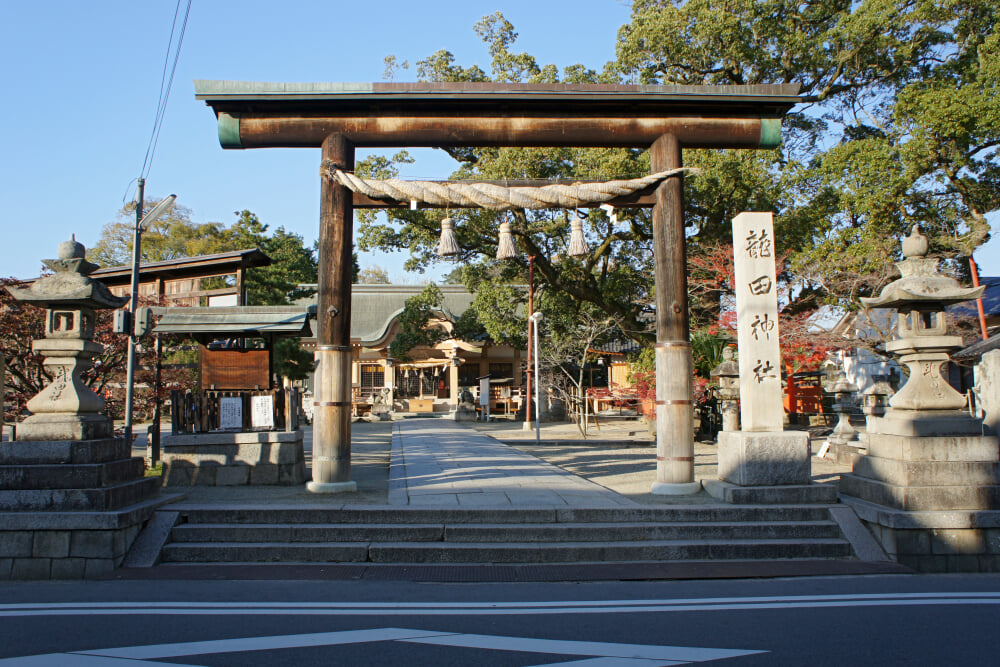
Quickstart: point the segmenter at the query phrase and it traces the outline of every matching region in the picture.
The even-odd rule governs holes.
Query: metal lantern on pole
[[[534,343],[535,394],[536,412],[536,445],[540,444],[540,389],[539,362],[539,323],[543,317],[542,312],[536,312],[531,315]]]

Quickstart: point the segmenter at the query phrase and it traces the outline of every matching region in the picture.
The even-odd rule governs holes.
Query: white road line
[[[323,646],[407,639],[412,640],[449,634],[440,632],[389,628],[364,630],[243,638],[220,640],[140,646],[81,651],[81,654],[138,660],[154,658],[167,658],[208,654]]]
[[[600,657],[580,660],[576,660],[567,662],[549,663],[542,665],[535,665],[531,667],[668,667],[672,665],[690,664],[687,662],[681,662],[657,660],[638,659],[634,659],[614,657]]]
[[[0,659],[0,665],[12,667],[151,667],[204,667],[196,665],[189,665],[174,662],[168,663],[164,662],[146,661],[67,653],[57,653],[5,659]]]
[[[810,601],[909,599],[962,598],[1000,598],[1000,591],[992,592],[969,592],[878,593],[799,596],[775,596],[614,600],[487,602],[275,602],[191,602],[187,601],[95,602],[20,603],[10,604],[0,604],[0,611],[8,609],[52,608],[85,606],[92,608],[106,607],[127,608],[138,608],[152,606],[163,608],[175,607],[237,608],[259,607],[278,608],[286,607],[303,608],[325,608],[329,607],[346,608],[411,608],[424,609],[429,607],[442,608],[516,608],[553,607],[620,606],[633,605],[639,606],[662,605]]]
[[[379,628],[366,630],[245,638],[112,648],[11,658],[0,661],[5,667],[134,667],[176,664],[151,662],[146,659],[249,652],[261,650],[277,650],[389,641],[413,642],[486,651],[510,651],[556,655],[584,655],[592,659],[573,662],[579,667],[662,667],[750,655],[767,651],[570,641],[506,636],[452,633],[394,628]]]
[[[572,641],[470,634],[457,634],[435,637],[428,637],[403,640],[409,643],[415,643],[551,654],[595,656],[693,662],[722,659],[763,652],[755,651],[675,646],[645,645],[579,641]]]
[[[1000,594],[951,594],[955,597],[931,597],[891,596],[874,599],[809,599],[793,598],[735,603],[705,603],[687,600],[680,604],[675,603],[617,604],[613,602],[571,602],[558,606],[536,606],[529,604],[506,603],[484,606],[473,604],[463,607],[446,604],[424,603],[420,606],[398,608],[390,603],[359,606],[336,604],[250,603],[235,605],[205,603],[101,603],[0,605],[0,617],[154,615],[177,615],[284,616],[295,615],[318,616],[451,616],[556,615],[687,612],[696,611],[726,611],[821,608],[851,608],[901,606],[931,606],[1000,605]]]

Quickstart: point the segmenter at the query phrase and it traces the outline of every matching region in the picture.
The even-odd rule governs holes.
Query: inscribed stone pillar
[[[742,431],[782,431],[783,417],[777,301],[772,217],[770,213],[743,213],[733,218],[733,238],[740,382],[741,414]]]
[[[804,432],[783,432],[783,413],[774,249],[773,221],[770,213],[742,213],[733,219],[733,235],[741,411],[741,432],[720,432],[718,442],[719,478],[728,483],[744,486],[802,485],[810,482],[810,456],[808,434]]]

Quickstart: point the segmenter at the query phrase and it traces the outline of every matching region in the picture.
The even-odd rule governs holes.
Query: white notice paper
[[[264,395],[260,396],[251,396],[251,424],[254,429],[269,429],[274,427],[274,421],[273,414],[274,410],[273,397],[269,395]]]
[[[243,426],[242,401],[241,397],[221,397],[219,407],[220,425],[220,429],[227,430],[241,430]]]

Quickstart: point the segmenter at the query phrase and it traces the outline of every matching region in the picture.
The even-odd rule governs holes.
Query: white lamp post
[[[176,195],[172,194],[161,201],[147,214],[143,217],[142,210],[144,191],[144,179],[140,178],[138,182],[138,192],[137,221],[134,229],[133,250],[133,258],[131,278],[131,289],[129,309],[128,344],[126,390],[125,421],[124,427],[126,441],[131,448],[133,441],[133,399],[136,345],[137,341],[135,330],[135,316],[138,306],[139,267],[141,254],[141,234],[170,207],[175,203]]]
[[[535,392],[536,412],[535,416],[536,420],[536,445],[540,445],[540,386],[539,363],[539,323],[543,317],[542,312],[535,312],[530,317],[533,324],[532,328],[534,340],[534,360]]]

